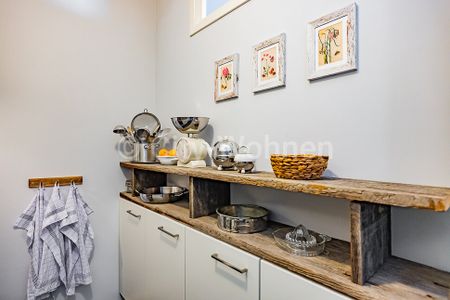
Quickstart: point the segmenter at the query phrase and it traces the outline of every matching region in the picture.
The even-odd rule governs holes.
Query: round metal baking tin
[[[236,233],[243,233],[245,234],[259,232],[264,230],[267,228],[267,224],[269,212],[268,210],[262,207],[256,205],[242,204],[237,204],[233,205],[230,205],[218,208],[216,211],[218,218],[217,223],[219,228],[225,231]]]

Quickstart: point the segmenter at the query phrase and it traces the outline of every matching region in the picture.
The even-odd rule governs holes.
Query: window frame
[[[244,4],[251,0],[230,0],[226,3],[212,12],[212,13],[206,16],[206,0],[190,0],[190,36],[194,35],[200,31],[223,17]]]

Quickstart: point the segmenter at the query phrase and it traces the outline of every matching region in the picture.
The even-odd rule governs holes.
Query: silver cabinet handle
[[[127,210],[126,212],[136,218],[141,219],[141,215],[138,215],[134,214],[131,210]]]
[[[159,230],[164,233],[178,240],[179,238],[179,234],[174,234],[165,230],[163,226],[159,226],[158,229]]]
[[[219,258],[219,257],[217,253],[215,253],[211,255],[211,259],[212,258],[217,261],[236,271],[241,274],[244,274],[248,272],[248,270],[247,268],[243,268],[241,269],[237,267],[236,267],[229,263]]]

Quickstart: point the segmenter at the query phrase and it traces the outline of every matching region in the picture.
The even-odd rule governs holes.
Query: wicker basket
[[[324,156],[309,154],[302,154],[298,155],[271,155],[271,162],[273,170],[277,178],[296,179],[319,179],[327,167],[328,160],[328,156]]]

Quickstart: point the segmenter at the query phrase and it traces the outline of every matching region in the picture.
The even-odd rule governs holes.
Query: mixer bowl
[[[204,117],[174,117],[172,118],[171,119],[173,124],[178,131],[182,133],[190,135],[199,133],[208,125],[209,119],[210,118]]]

